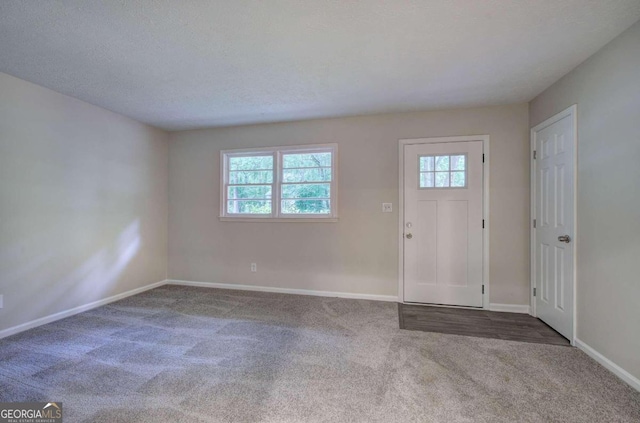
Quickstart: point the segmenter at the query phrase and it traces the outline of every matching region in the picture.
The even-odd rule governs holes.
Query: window
[[[466,188],[466,154],[459,154],[457,155],[441,155],[419,156],[419,188]]]
[[[274,159],[272,155],[256,155],[246,156],[241,155],[228,158],[227,210],[231,214],[272,214],[272,203]]]
[[[238,218],[261,219],[337,219],[337,144],[283,147],[260,149],[227,150],[221,152],[222,175],[221,182],[221,217],[233,219]]]

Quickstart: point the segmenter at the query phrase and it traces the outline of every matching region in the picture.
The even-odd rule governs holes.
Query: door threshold
[[[472,306],[452,305],[444,304],[430,303],[414,302],[404,301],[403,304],[423,306],[428,306],[444,308],[470,309],[471,310],[484,310],[483,306],[478,306],[476,307]]]

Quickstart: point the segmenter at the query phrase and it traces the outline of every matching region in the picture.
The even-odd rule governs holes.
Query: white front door
[[[424,144],[411,144],[404,147],[404,301],[411,302],[483,307],[483,141],[468,141]]]
[[[574,132],[575,109],[571,108],[533,128],[532,132],[534,153],[534,215],[535,223],[533,232],[534,248],[532,261],[534,272],[535,304],[536,316],[570,340],[573,340],[574,274],[574,160],[575,155]]]

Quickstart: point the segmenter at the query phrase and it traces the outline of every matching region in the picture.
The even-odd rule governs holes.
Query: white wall
[[[5,74],[0,74],[0,294],[4,294],[4,308],[0,310],[0,331],[43,317],[165,279],[167,250],[167,134],[116,114]]]
[[[530,121],[533,126],[573,104],[578,104],[578,170],[577,211],[578,215],[576,243],[577,253],[577,337],[637,378],[640,378],[640,124],[640,21],[537,97],[530,104]]]
[[[519,105],[418,113],[409,113],[199,130],[172,133],[169,150],[169,279],[384,295],[397,295],[398,256],[398,138],[487,134],[491,136],[491,302],[526,305],[529,301],[529,186],[528,105]],[[219,153],[221,149],[335,142],[339,144],[339,223],[244,223],[219,221]],[[393,202],[394,213],[381,213],[381,202]],[[258,273],[250,273],[250,262],[258,263]]]

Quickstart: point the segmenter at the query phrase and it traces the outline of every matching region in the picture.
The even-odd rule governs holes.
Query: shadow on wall
[[[19,324],[26,322],[104,298],[111,292],[130,263],[139,251],[142,244],[139,219],[135,219],[122,230],[112,244],[99,250],[70,272],[66,271],[67,263],[71,264],[74,260],[64,248],[65,240],[59,241],[60,249],[56,251],[48,249],[45,254],[33,256],[29,255],[24,259],[20,260],[29,250],[27,243],[33,245],[34,239],[19,245],[14,245],[4,253],[5,264],[14,258],[12,269],[3,274],[5,291],[11,286],[28,285],[20,289],[12,289],[20,293],[18,297],[11,298],[11,302],[5,301],[7,315],[17,315],[21,317]],[[6,328],[1,323],[0,329]],[[56,274],[62,274],[62,277],[57,277]]]
[[[128,264],[139,250],[141,243],[139,219],[136,219],[121,232],[112,248],[105,248],[96,253],[81,266],[72,272],[65,280],[71,283],[71,287],[77,287],[73,292],[81,298],[91,298],[95,300],[103,298],[105,293],[116,283]]]

